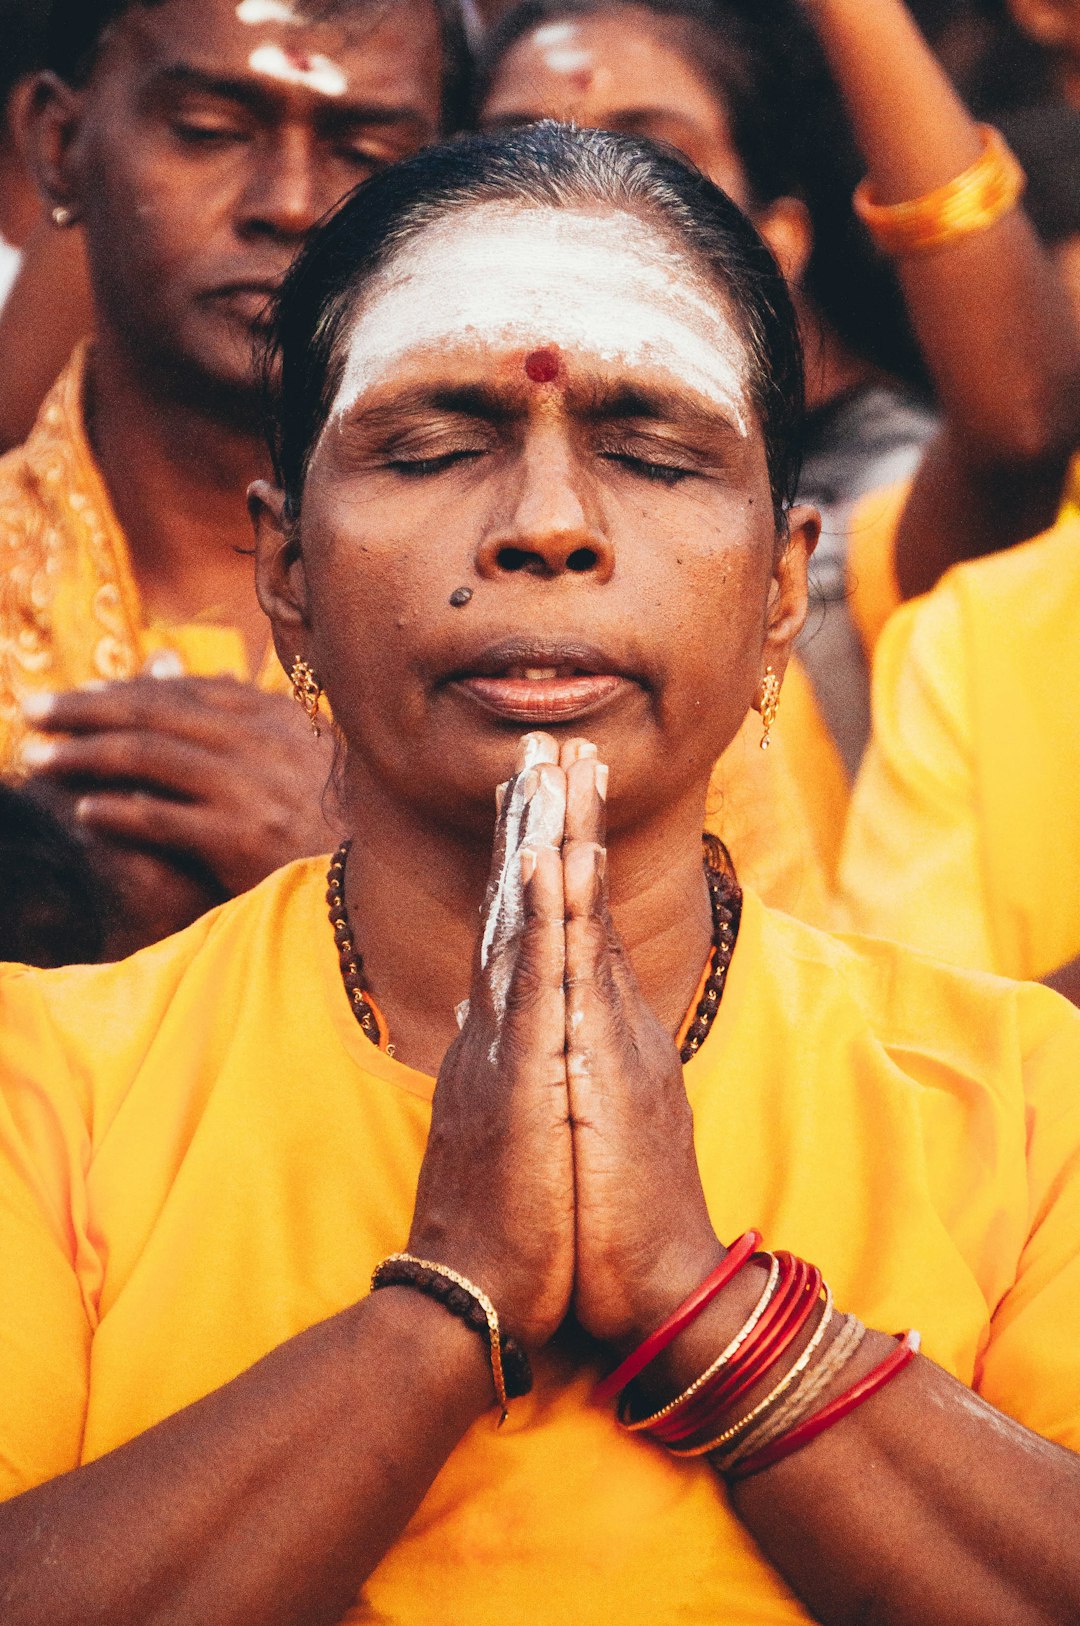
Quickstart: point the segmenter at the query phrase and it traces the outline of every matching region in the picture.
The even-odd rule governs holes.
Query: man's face
[[[442,62],[438,19],[428,0],[381,0],[316,8],[317,22],[304,15],[303,0],[165,0],[160,5],[133,5],[109,31],[85,90],[66,162],[72,191],[87,233],[99,327],[166,388],[197,401],[251,395],[254,379],[253,348],[267,304],[310,227],[358,182],[434,139],[439,127]]]

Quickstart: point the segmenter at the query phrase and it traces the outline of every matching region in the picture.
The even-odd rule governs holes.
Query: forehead
[[[739,327],[721,292],[656,229],[636,215],[494,203],[461,210],[424,231],[400,250],[366,290],[347,337],[344,377],[337,404],[343,411],[370,388],[429,362],[444,366],[452,357],[524,358],[551,346],[572,368],[581,364],[626,372],[661,368],[675,384],[684,384],[745,420],[750,357]]]
[[[348,0],[333,5],[325,0],[165,0],[157,4],[136,4],[128,8],[107,33],[101,64],[132,56],[145,73],[180,65],[198,68],[210,75],[272,87],[291,85],[324,99],[358,98],[366,103],[393,107],[422,98],[437,109],[441,93],[442,49],[438,20],[431,0]],[[283,70],[283,63],[296,66],[293,74]]]
[[[543,117],[649,136],[680,148],[729,192],[741,199],[746,190],[742,164],[735,147],[727,104],[709,77],[699,67],[692,25],[627,5],[606,13],[544,24],[522,38],[506,54],[495,73],[483,112],[483,123],[490,126]]]

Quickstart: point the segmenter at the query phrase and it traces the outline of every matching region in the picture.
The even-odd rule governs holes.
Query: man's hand
[[[684,1087],[681,1062],[672,1038],[646,1003],[612,923],[607,901],[605,811],[607,771],[587,742],[573,742],[562,751],[567,783],[567,810],[563,858],[566,946],[566,1063],[574,1155],[576,1227],[575,1314],[586,1332],[621,1349],[636,1346],[709,1272],[723,1254],[708,1215],[694,1147],[692,1115]]]
[[[526,737],[518,774],[507,786],[500,811],[491,876],[466,1019],[440,1070],[409,1244],[410,1252],[456,1269],[487,1291],[508,1330],[534,1350],[547,1343],[569,1311],[574,1266],[574,1183],[566,1085],[565,936],[561,849],[565,810],[565,783],[555,742],[543,734]]]
[[[40,698],[28,719],[37,732],[24,746],[23,763],[34,775],[57,781],[77,792],[76,817],[88,832],[117,846],[192,862],[215,881],[226,896],[242,892],[291,859],[332,850],[340,836],[322,810],[333,757],[331,742],[315,740],[300,710],[290,701],[229,678],[157,679],[149,676]]]

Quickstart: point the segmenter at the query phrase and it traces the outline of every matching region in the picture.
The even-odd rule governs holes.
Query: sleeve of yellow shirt
[[[979,834],[962,622],[958,599],[947,584],[926,599],[912,602],[896,613],[878,644],[873,678],[873,736],[854,791],[839,871],[839,889],[844,920],[855,930],[904,942],[956,965],[1008,972],[995,963]]]
[[[80,1235],[85,1214],[83,1175],[90,1142],[85,1122],[69,1086],[69,1067],[47,1021],[35,1021],[33,998],[7,1002],[2,991],[11,979],[26,981],[17,969],[0,970],[3,1045],[0,1051],[0,1278],[3,1294],[0,1335],[0,1500],[10,1497],[78,1466],[86,1413],[92,1330],[76,1259],[86,1246]]]
[[[1080,1398],[1076,1378],[1076,1352],[1080,1345],[1080,1090],[1075,1073],[1075,1031],[1059,1018],[1064,1002],[1046,990],[1027,985],[1019,990],[1020,1044],[1024,1048],[1028,1130],[1029,1234],[1013,1284],[994,1310],[989,1345],[976,1372],[976,1388],[992,1404],[1052,1441],[1080,1451]]]

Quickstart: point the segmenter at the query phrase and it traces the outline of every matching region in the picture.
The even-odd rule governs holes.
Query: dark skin
[[[71,209],[84,229],[94,292],[96,336],[87,407],[93,449],[127,540],[147,619],[184,623],[209,615],[240,629],[253,673],[268,655],[267,629],[254,595],[244,491],[264,466],[253,352],[266,304],[311,225],[360,180],[434,138],[440,118],[441,47],[434,9],[404,0],[323,10],[322,20],[247,24],[231,0],[168,0],[159,6],[131,6],[108,33],[88,83],[77,90],[47,75],[39,79],[31,127],[39,177],[50,202]],[[339,830],[322,811],[331,758],[329,740],[315,747],[300,709],[252,687],[194,678],[172,686],[143,682],[65,696],[32,720],[54,749],[26,765],[78,792],[77,818],[91,838],[134,853],[127,904],[150,938],[161,933],[163,892],[175,894],[170,930],[221,896],[250,886],[286,859],[332,847]],[[236,806],[260,809],[255,829],[234,817]],[[191,876],[209,878],[192,896]]]
[[[344,797],[355,840],[347,885],[373,987],[404,1060],[440,1066],[409,1243],[480,1281],[529,1350],[543,1348],[569,1312],[614,1355],[650,1332],[723,1253],[708,1220],[674,1035],[699,977],[710,935],[699,831],[711,763],[735,731],[768,663],[780,672],[806,610],[805,566],[816,517],[795,509],[788,537],[776,537],[760,425],[745,438],[703,428],[702,399],[658,368],[635,366],[632,385],[656,410],[598,424],[593,406],[626,366],[583,349],[550,386],[530,387],[515,351],[475,340],[411,356],[321,436],[307,479],[299,527],[284,522],[282,492],[255,487],[260,589],[282,654],[300,650],[325,676],[350,750]],[[467,1429],[493,1405],[484,1344],[431,1301],[396,1288],[375,1295],[284,1345],[240,1378],[105,1458],[0,1507],[0,1599],[10,1626],[212,1621],[233,1626],[337,1621]],[[1074,1534],[1080,1505],[1077,1459],[1003,1418],[923,1360],[885,1392],[813,1446],[736,1492],[736,1508],[760,1544],[822,1621],[1021,1626],[1074,1620],[1080,1601]],[[567,721],[519,748],[519,734],[464,682],[494,638],[579,640],[583,622],[621,681],[588,716],[588,740]],[[665,1397],[711,1361],[761,1291],[755,1269],[724,1291],[652,1376]],[[520,773],[528,811],[500,892],[508,818]],[[477,910],[503,896],[521,903],[495,909],[488,963],[477,952]],[[474,383],[472,413],[445,410],[447,376]],[[506,793],[491,860],[491,788],[511,777]],[[876,1332],[846,1381],[894,1347]],[[449,593],[467,581],[475,591],[465,613],[449,607]],[[459,1034],[450,1011],[467,992],[471,1009]],[[432,510],[440,512],[439,549],[430,547]],[[382,556],[393,547],[399,567],[388,581]]]

